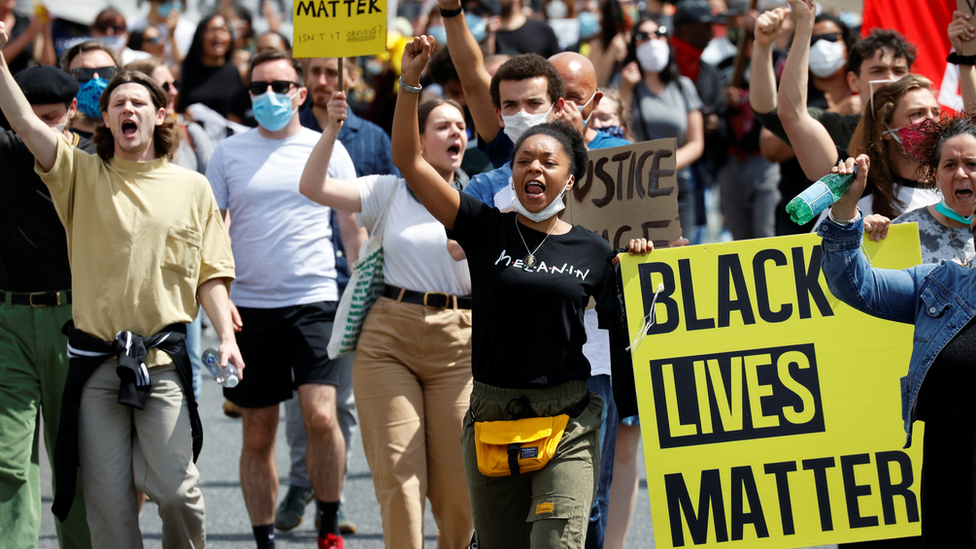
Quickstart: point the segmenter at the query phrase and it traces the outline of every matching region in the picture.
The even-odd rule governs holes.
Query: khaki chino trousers
[[[136,487],[145,492],[157,506],[162,523],[162,548],[167,549],[187,548],[200,549],[205,545],[204,506],[203,496],[197,485],[199,474],[192,460],[193,455],[189,411],[175,363],[150,368],[152,389],[143,411],[117,403],[120,380],[116,372],[118,361],[113,356],[94,371],[83,389],[78,420],[80,466],[93,548],[141,549],[143,545],[136,507]]]
[[[372,474],[376,496],[381,508],[385,544],[388,549],[424,548],[423,521],[425,498],[429,499],[438,529],[438,549],[458,549],[467,547],[472,535],[471,507],[465,480],[460,440],[463,420],[472,387],[471,360],[471,311],[460,309],[435,310],[382,297],[371,307],[359,340],[353,368],[353,384],[365,453]]]

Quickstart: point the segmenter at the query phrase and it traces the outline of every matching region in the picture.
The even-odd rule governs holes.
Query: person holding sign
[[[471,504],[464,487],[464,468],[458,440],[471,387],[471,284],[468,266],[456,242],[449,241],[441,226],[412,193],[405,180],[394,175],[367,175],[351,181],[327,177],[332,150],[349,112],[344,92],[334,92],[327,106],[329,120],[302,174],[300,191],[311,200],[331,208],[359,212],[362,225],[373,228],[382,217],[385,293],[371,308],[364,323],[354,360],[353,383],[363,442],[383,520],[384,539],[388,548],[424,548],[423,516],[425,498],[429,498],[439,529],[439,547],[463,549],[471,539]],[[460,169],[467,143],[464,110],[455,101],[435,99],[419,107],[421,154],[446,185],[459,190],[466,176]]]
[[[615,257],[606,241],[592,232],[559,219],[563,197],[586,172],[587,152],[580,132],[563,123],[544,123],[527,129],[516,142],[512,165],[516,212],[503,213],[451,187],[423,158],[416,114],[420,75],[435,45],[431,37],[420,36],[407,45],[403,55],[400,87],[394,121],[393,161],[425,207],[463,247],[471,270],[473,306],[472,357],[473,389],[462,435],[462,448],[475,530],[472,543],[482,547],[582,547],[599,469],[599,433],[602,399],[587,388],[590,366],[582,352],[584,337],[583,311],[592,296],[603,326],[612,329],[611,343],[626,339],[619,317],[616,279],[611,261]],[[645,239],[630,240],[629,252],[645,254],[652,248]],[[613,363],[615,375],[620,367],[630,367],[629,359]],[[626,400],[621,406],[631,410],[633,403]]]
[[[817,231],[823,239],[822,269],[830,291],[842,301],[869,315],[915,325],[914,345],[907,376],[901,378],[902,414],[907,434],[906,448],[911,444],[913,422],[925,420],[921,490],[922,545],[928,547],[972,547],[976,542],[972,525],[976,524],[976,408],[970,391],[976,381],[971,352],[976,344],[976,312],[970,305],[976,298],[971,268],[951,261],[922,265],[900,271],[873,268],[861,250],[864,225],[857,203],[869,177],[870,159],[862,154],[855,160],[849,159],[834,169],[840,173],[851,173],[857,163],[858,175],[851,187],[833,206],[828,222],[822,223]],[[976,114],[944,120],[927,128],[920,149],[923,173],[941,181],[953,179],[958,186],[972,188],[976,182]]]

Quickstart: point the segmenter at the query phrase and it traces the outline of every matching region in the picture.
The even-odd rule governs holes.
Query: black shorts
[[[308,304],[270,309],[239,307],[244,329],[235,336],[245,364],[244,376],[237,388],[223,388],[225,398],[244,408],[261,408],[275,405],[292,397],[293,390],[309,383],[339,385],[339,371],[335,362],[329,359],[327,351],[337,307],[337,302],[318,302]]]

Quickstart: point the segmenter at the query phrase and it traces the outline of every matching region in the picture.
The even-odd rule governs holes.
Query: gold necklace
[[[951,228],[947,228],[949,229],[948,233],[950,237],[950,241],[956,253],[957,258],[959,259],[963,267],[970,268],[972,266],[971,262],[976,252],[973,254],[964,256],[963,252],[958,247]]]
[[[534,250],[530,251],[528,246],[520,230],[519,224],[517,219],[518,215],[516,215],[515,220],[516,228],[519,235],[527,252],[527,254],[523,260],[526,267],[533,268],[536,262],[535,254],[548,238],[553,231],[556,225],[558,225],[558,219],[556,219],[549,231],[540,243]]]

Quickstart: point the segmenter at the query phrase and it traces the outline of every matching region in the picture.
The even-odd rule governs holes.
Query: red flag
[[[961,105],[958,82],[958,71],[956,67],[945,62],[951,48],[947,34],[947,29],[956,6],[956,0],[929,0],[923,3],[916,0],[864,0],[862,34],[866,37],[873,29],[880,28],[896,30],[917,47],[917,58],[911,72],[928,77],[939,91],[939,102],[949,108],[958,109]]]

